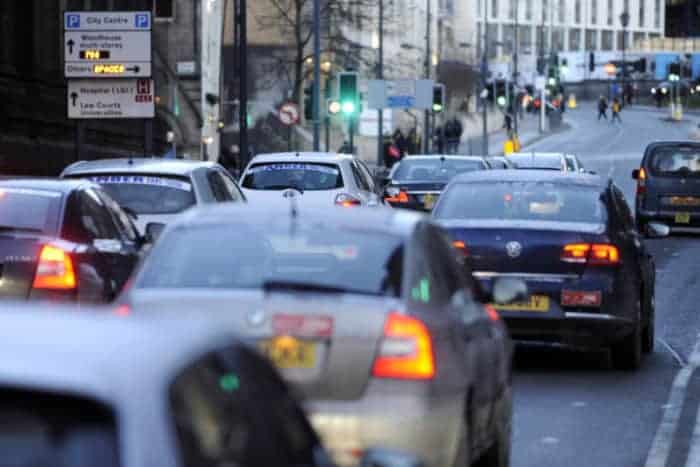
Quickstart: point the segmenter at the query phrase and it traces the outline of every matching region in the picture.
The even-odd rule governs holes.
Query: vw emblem
[[[506,244],[506,249],[507,253],[510,258],[519,258],[522,252],[522,246],[519,242],[515,241],[510,242]]]
[[[261,309],[257,309],[255,310],[251,310],[247,315],[247,321],[250,326],[257,327],[261,326],[265,321],[266,318],[265,311]]]
[[[297,198],[296,197],[301,194],[298,190],[289,188],[291,189],[287,189],[282,192],[282,196],[287,199]]]

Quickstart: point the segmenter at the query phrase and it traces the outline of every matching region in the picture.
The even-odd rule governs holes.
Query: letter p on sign
[[[66,23],[66,29],[75,29],[80,27],[80,15],[76,14],[68,14],[65,19]]]

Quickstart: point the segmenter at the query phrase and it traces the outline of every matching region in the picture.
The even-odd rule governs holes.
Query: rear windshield
[[[509,158],[516,168],[523,169],[542,169],[563,170],[561,156],[547,155],[536,155],[534,156],[530,154],[512,154]]]
[[[120,466],[116,423],[112,413],[99,404],[87,400],[41,393],[32,393],[9,390],[0,390],[0,457],[2,465],[22,467],[37,466],[43,467],[84,466],[116,467]]]
[[[49,191],[2,187],[0,191],[0,231],[15,230],[51,234],[55,229],[57,217],[60,205],[61,193]]]
[[[484,168],[484,164],[480,161],[476,160],[443,160],[436,156],[435,159],[427,160],[409,160],[405,159],[401,161],[393,176],[393,180],[397,182],[442,182],[447,183],[455,176],[465,172],[480,170]]]
[[[293,188],[305,191],[333,190],[343,187],[343,181],[340,169],[336,164],[305,163],[267,163],[253,165],[246,173],[243,183],[244,188],[260,190],[281,190]]]
[[[109,195],[123,207],[130,209],[138,214],[173,214],[182,212],[196,203],[192,185],[188,180],[179,178],[159,176],[141,175],[125,175],[115,174],[87,177],[92,181],[100,184]]]
[[[686,146],[668,146],[656,148],[652,153],[650,167],[653,174],[668,176],[700,176],[700,147]]]
[[[266,282],[289,282],[310,284],[341,289],[357,293],[373,295],[399,295],[402,265],[402,238],[373,233],[342,231],[317,227],[307,228],[302,226],[290,227],[289,222],[282,222],[279,226],[267,225],[263,227],[241,224],[212,225],[176,229],[163,236],[151,254],[137,283],[137,288],[253,289],[262,287]]]
[[[480,220],[485,219],[498,220],[548,221],[586,223],[602,223],[606,220],[605,209],[598,190],[583,186],[556,184],[540,182],[499,182],[495,183],[479,183],[454,185],[443,195],[433,216],[440,219]]]

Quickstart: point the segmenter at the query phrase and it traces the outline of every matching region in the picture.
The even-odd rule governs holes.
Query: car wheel
[[[471,445],[469,435],[469,427],[467,427],[465,423],[459,438],[459,442],[453,464],[452,463],[453,467],[470,467],[471,463]]]
[[[474,467],[509,467],[510,463],[511,447],[511,431],[510,406],[506,409],[502,409],[503,413],[502,420],[497,429],[497,434],[496,439],[491,447],[481,457]]]
[[[614,368],[622,370],[635,370],[639,368],[641,364],[642,348],[642,333],[640,325],[636,325],[633,332],[626,336],[618,342],[612,345],[611,350],[611,357]]]
[[[655,343],[655,297],[652,296],[649,303],[646,313],[648,317],[648,321],[644,329],[642,337],[642,349],[643,353],[648,354],[652,353],[654,351]]]

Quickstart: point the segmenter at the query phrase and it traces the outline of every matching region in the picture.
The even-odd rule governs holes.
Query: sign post
[[[152,153],[152,120],[155,116],[155,91],[152,77],[152,24],[151,11],[115,12],[85,11],[64,13],[64,51],[65,55],[64,76],[68,79],[67,94],[68,119],[76,120],[76,158],[82,158],[83,121],[95,119],[144,119],[144,149],[146,154]]]

